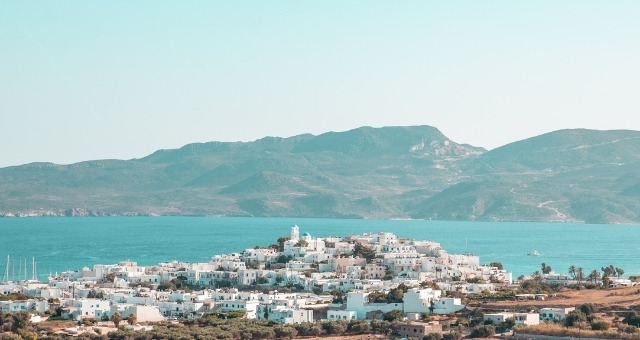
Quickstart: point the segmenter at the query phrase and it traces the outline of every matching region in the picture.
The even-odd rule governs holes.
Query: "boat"
[[[534,241],[532,249],[527,255],[532,256],[540,256],[540,254],[535,248],[535,238]]]

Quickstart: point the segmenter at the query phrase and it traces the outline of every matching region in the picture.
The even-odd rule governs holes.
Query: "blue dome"
[[[306,232],[301,236],[306,237],[308,237],[306,236],[311,237],[311,235],[307,232]]]

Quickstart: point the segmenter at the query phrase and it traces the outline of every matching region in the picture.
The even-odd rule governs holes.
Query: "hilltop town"
[[[293,226],[289,235],[266,247],[257,247],[237,253],[215,255],[206,263],[167,262],[149,266],[141,266],[130,260],[108,265],[97,264],[90,268],[52,275],[47,283],[33,281],[0,283],[0,295],[21,297],[0,301],[0,311],[5,313],[32,312],[31,322],[38,322],[44,317],[73,320],[82,323],[89,321],[114,321],[116,328],[121,320],[128,320],[133,329],[147,329],[152,326],[135,326],[140,323],[195,319],[210,315],[226,318],[265,320],[282,325],[306,323],[324,320],[334,321],[377,320],[393,317],[406,323],[396,326],[397,331],[412,329],[419,335],[443,332],[443,325],[437,322],[414,322],[438,315],[450,315],[465,308],[463,301],[466,296],[497,296],[502,292],[515,292],[512,275],[499,264],[481,265],[479,257],[471,254],[448,254],[437,242],[402,239],[389,232],[368,233],[343,237],[313,237]],[[516,324],[535,325],[544,320],[560,321],[575,308],[563,305],[556,308],[542,308],[537,311],[484,314],[485,322],[503,323],[513,317]],[[549,283],[560,285],[576,284],[575,280],[561,274],[547,273],[543,279]],[[96,332],[96,327],[76,327],[58,331],[62,335],[72,336],[84,332]],[[547,299],[547,294],[519,294],[510,298],[537,301]],[[612,284],[625,285],[632,283],[625,279],[612,280]]]

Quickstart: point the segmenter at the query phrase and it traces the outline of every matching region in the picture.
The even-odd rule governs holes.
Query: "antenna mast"
[[[5,273],[4,281],[7,282],[9,281],[9,269],[10,261],[10,257],[11,256],[7,255],[7,263]]]

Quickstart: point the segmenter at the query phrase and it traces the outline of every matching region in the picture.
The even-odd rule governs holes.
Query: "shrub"
[[[495,328],[491,325],[479,325],[481,326],[476,326],[472,331],[470,335],[471,338],[486,338],[493,337],[495,334]]]
[[[461,333],[457,331],[452,332],[448,333],[443,334],[442,340],[461,340],[463,337]]]
[[[604,331],[608,330],[610,326],[609,323],[604,320],[600,319],[594,319],[591,323],[591,329],[594,330],[600,330]]]
[[[394,309],[384,314],[384,315],[383,319],[390,322],[402,320],[403,316],[403,312],[402,311],[398,309]]]

